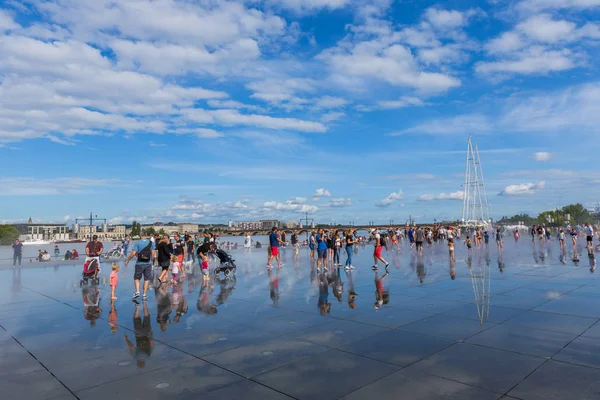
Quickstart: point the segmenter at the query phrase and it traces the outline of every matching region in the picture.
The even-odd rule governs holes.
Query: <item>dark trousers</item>
[[[18,259],[18,262],[19,266],[21,266],[22,254],[16,254],[16,252],[13,256],[13,266],[16,266],[17,262]]]

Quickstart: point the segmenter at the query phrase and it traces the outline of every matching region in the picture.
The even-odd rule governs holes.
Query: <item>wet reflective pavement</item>
[[[231,251],[237,265],[237,279],[219,279],[205,285],[197,268],[178,286],[151,287],[147,301],[131,302],[133,266],[122,266],[116,302],[110,303],[109,264],[102,264],[100,285],[79,288],[82,265],[28,266],[21,269],[0,268],[0,392],[21,399],[103,399],[107,398],[146,399],[374,399],[549,399],[600,399],[600,277],[591,271],[586,249],[580,249],[577,263],[570,249],[562,255],[556,243],[543,248],[523,241],[517,245],[508,242],[502,256],[495,248],[474,250],[470,255],[458,244],[455,265],[449,262],[445,244],[425,249],[424,257],[417,257],[404,246],[400,255],[383,251],[390,264],[388,275],[382,265],[377,272],[370,271],[372,247],[359,248],[352,273],[330,268],[328,274],[319,274],[304,248],[296,258],[290,248],[283,251],[284,269],[265,270],[266,250]]]

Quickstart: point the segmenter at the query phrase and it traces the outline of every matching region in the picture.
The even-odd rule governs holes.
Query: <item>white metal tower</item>
[[[489,212],[489,208],[481,164],[477,145],[472,144],[471,137],[468,141],[466,160],[463,201],[462,225],[467,226],[486,226],[490,225]]]

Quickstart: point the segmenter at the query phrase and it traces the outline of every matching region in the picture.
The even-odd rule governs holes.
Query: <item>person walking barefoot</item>
[[[112,267],[112,271],[110,275],[111,296],[111,300],[115,300],[118,298],[116,297],[115,296],[115,290],[118,284],[118,272],[120,268],[118,264],[113,264]]]

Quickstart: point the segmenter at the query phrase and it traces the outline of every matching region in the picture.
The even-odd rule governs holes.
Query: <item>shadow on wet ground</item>
[[[500,256],[496,248],[479,248],[470,253],[458,243],[456,263],[449,263],[446,244],[436,244],[418,258],[405,245],[400,253],[383,251],[391,266],[371,272],[371,247],[358,248],[352,272],[330,267],[326,273],[317,270],[304,248],[297,257],[291,249],[282,250],[283,269],[265,270],[266,252],[231,252],[237,263],[237,276],[212,278],[206,283],[196,266],[179,285],[151,285],[147,301],[131,302],[133,266],[121,266],[116,302],[110,302],[109,264],[103,264],[99,284],[80,287],[81,265],[39,266],[0,270],[0,392],[22,399],[103,399],[107,398],[182,399],[373,399],[549,399],[600,399],[600,282],[585,249],[579,249],[576,262],[571,248],[563,254],[555,243],[544,246],[509,242]]]

